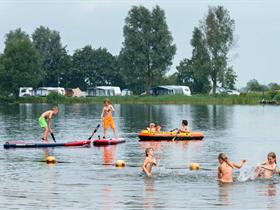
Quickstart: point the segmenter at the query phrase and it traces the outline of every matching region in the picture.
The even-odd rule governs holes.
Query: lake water
[[[223,152],[227,153],[232,161],[239,161],[245,158],[249,163],[240,171],[242,173],[266,158],[268,152],[273,151],[280,156],[280,108],[276,106],[228,106],[206,105],[115,105],[116,111],[114,118],[120,136],[128,139],[126,143],[114,146],[82,148],[56,148],[47,150],[37,149],[14,149],[6,150],[2,148],[0,154],[0,209],[9,209],[125,209],[251,209],[280,209],[280,177],[276,174],[272,180],[238,181],[239,171],[234,172],[235,180],[233,184],[220,185],[216,180],[217,158],[218,153]],[[20,104],[22,105],[0,105],[0,138],[1,144],[9,140],[40,141],[42,131],[37,124],[38,118],[42,112],[51,106],[43,105]],[[60,105],[60,112],[53,122],[53,128],[58,142],[87,139],[100,120],[101,105],[78,105]],[[160,123],[164,131],[179,127],[181,119],[188,119],[191,130],[204,132],[205,140],[196,142],[139,142],[136,134],[150,122]],[[144,149],[150,146],[154,148],[156,158],[159,164],[153,171],[153,178],[147,178],[139,176],[140,166],[145,158]],[[56,157],[58,163],[54,165],[47,165],[42,161],[46,152]],[[203,169],[198,171],[190,171],[187,166],[192,162],[199,162]],[[122,169],[118,169],[111,165],[118,159],[125,160],[127,166]],[[102,135],[102,128],[96,135]]]

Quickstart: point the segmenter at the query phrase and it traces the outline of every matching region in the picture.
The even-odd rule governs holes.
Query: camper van
[[[132,96],[133,95],[133,91],[132,91],[128,89],[124,89],[121,91],[121,95],[124,96]]]
[[[19,92],[19,97],[29,97],[34,96],[34,91],[32,87],[20,87]]]
[[[117,96],[121,95],[121,92],[120,87],[112,86],[95,86],[97,87],[92,87],[87,89],[87,96]]]
[[[52,92],[55,92],[62,95],[65,95],[65,89],[60,87],[42,87],[38,88],[35,92],[35,95],[38,96],[46,96]]]
[[[182,95],[191,96],[191,92],[188,86],[184,86],[168,85],[162,85],[164,86],[160,86],[153,88],[152,87],[151,94],[154,95],[173,95],[178,94]]]

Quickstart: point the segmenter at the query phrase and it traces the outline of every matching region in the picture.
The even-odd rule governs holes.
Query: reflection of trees
[[[150,122],[153,122],[161,125],[163,130],[170,130],[179,127],[182,119],[188,119],[189,113],[189,105],[164,105],[138,104],[136,105],[121,105],[121,115],[124,119],[124,127],[130,128],[129,132],[130,131],[134,132],[146,128]]]
[[[194,130],[207,130],[212,129],[219,130],[223,130],[227,129],[229,121],[231,121],[233,114],[234,110],[232,106],[216,105],[192,105],[194,106],[190,106],[191,112],[191,119],[193,123],[192,124],[191,128]]]
[[[179,127],[183,119],[188,119],[191,130],[208,130],[213,129],[218,130],[222,130],[226,129],[233,116],[233,106],[213,105],[161,105],[139,104],[137,105],[121,105],[121,115],[124,119],[124,127],[129,127],[132,129],[129,131],[138,131],[147,127],[150,122],[153,122],[162,126],[164,130],[170,130],[174,128]]]

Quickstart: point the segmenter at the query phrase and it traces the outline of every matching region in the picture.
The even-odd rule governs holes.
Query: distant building
[[[65,96],[70,97],[86,97],[86,92],[81,91],[79,88],[71,89],[73,88],[67,88],[65,91]]]
[[[164,86],[160,86],[152,88],[151,93],[153,95],[173,95],[178,94],[182,95],[191,96],[191,92],[188,86],[184,86],[168,85],[162,85]]]
[[[129,96],[133,95],[133,91],[132,91],[128,89],[124,89],[121,91],[121,95],[124,96]]]
[[[34,91],[32,87],[20,87],[19,92],[19,97],[27,97],[34,96],[35,95]]]
[[[36,88],[35,95],[36,96],[46,96],[51,93],[54,92],[59,93],[57,94],[65,95],[65,89],[60,87],[41,87],[37,89]]]
[[[95,86],[97,87],[92,87],[87,89],[87,94],[85,95],[90,96],[117,96],[121,95],[121,92],[120,87],[112,86]]]

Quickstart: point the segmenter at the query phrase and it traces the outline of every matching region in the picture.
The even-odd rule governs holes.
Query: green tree
[[[142,6],[133,6],[125,20],[125,25],[123,29],[124,37],[123,47],[120,53],[119,60],[122,73],[127,86],[138,93],[145,88],[148,95],[152,85],[160,81],[165,73],[168,71],[168,67],[172,64],[172,60],[176,50],[171,33],[168,29],[164,12],[158,5],[151,12],[146,8]]]
[[[269,83],[268,86],[269,89],[273,91],[279,91],[280,89],[280,85],[276,83]]]
[[[69,72],[68,78],[69,85],[75,87],[79,87],[86,91],[87,87],[102,85],[114,85],[123,87],[123,84],[121,76],[116,57],[109,53],[107,49],[103,48],[94,49],[88,45],[81,49],[75,51],[72,57],[72,67]]]
[[[237,80],[237,74],[234,72],[233,67],[228,67],[230,68],[227,68],[224,75],[224,79],[222,83],[222,87],[226,89],[235,89],[235,84]]]
[[[192,55],[191,59],[186,59],[182,60],[177,68],[178,74],[178,83],[182,85],[186,85],[190,87],[191,91],[195,93],[208,93],[211,87],[209,79],[209,58],[206,47],[206,43],[202,31],[198,28],[196,26],[193,32],[193,36],[191,42],[193,48]]]
[[[119,86],[123,87],[123,84],[121,76],[119,66],[118,68],[117,58],[110,53],[106,48],[99,48],[95,50],[94,49],[92,54],[93,62],[93,67],[88,76],[89,85],[91,86],[102,85],[108,85]]]
[[[2,89],[4,89],[8,93],[12,93],[16,96],[18,96],[18,92],[20,87],[25,86],[23,87],[29,86],[34,87],[38,85],[42,78],[41,63],[40,55],[33,45],[27,34],[20,30],[22,29],[17,29],[17,30],[9,32],[6,36],[4,53],[1,57],[2,69],[1,67],[0,76]]]
[[[215,7],[209,7],[207,16],[201,23],[200,27],[204,34],[206,41],[206,47],[209,57],[210,63],[209,73],[212,83],[213,93],[216,93],[216,89],[218,84],[223,82],[228,68],[228,54],[230,50],[234,43],[234,38],[233,31],[234,33],[235,24],[234,20],[231,18],[228,10],[221,6]]]
[[[256,79],[254,79],[250,80],[248,83],[247,81],[246,90],[249,91],[262,91],[263,87],[264,86],[260,84]]]
[[[72,58],[72,66],[69,71],[68,74],[69,79],[68,80],[68,85],[74,87],[78,87],[82,89],[82,90],[86,90],[88,86],[88,82],[87,84],[88,78],[88,72],[90,72],[93,67],[92,55],[93,51],[92,47],[90,46],[85,46],[84,48],[76,50],[73,55]]]
[[[42,86],[58,86],[64,79],[63,77],[66,73],[70,67],[69,57],[67,54],[66,47],[62,46],[61,39],[59,32],[55,31],[56,30],[51,30],[47,27],[40,26],[36,29],[32,35],[33,43],[35,47],[39,52],[43,62],[42,64],[43,74]]]

